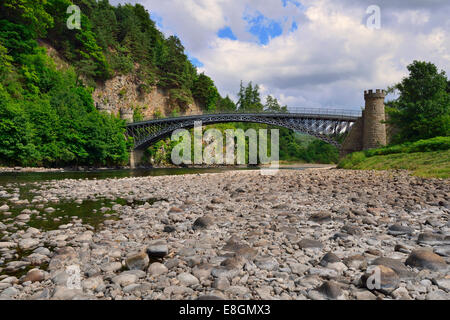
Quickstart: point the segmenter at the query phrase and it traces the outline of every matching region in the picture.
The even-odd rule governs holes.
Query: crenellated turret
[[[370,90],[364,92],[365,103],[364,118],[363,143],[363,150],[375,148],[386,145],[387,141],[386,134],[386,126],[384,122],[386,120],[385,111],[385,105],[384,101],[386,96],[386,92],[378,88],[376,91]]]

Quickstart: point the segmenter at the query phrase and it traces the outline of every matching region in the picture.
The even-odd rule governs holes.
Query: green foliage
[[[89,78],[101,80],[107,79],[110,74],[110,70],[106,58],[102,49],[99,45],[97,40],[97,36],[93,31],[91,19],[82,13],[81,16],[81,30],[71,30],[67,28],[67,20],[70,16],[67,12],[67,8],[73,3],[68,0],[48,0],[46,7],[47,12],[53,17],[54,22],[54,26],[48,30],[48,35],[46,39],[70,62],[76,66],[78,72]]]
[[[5,20],[0,20],[0,37],[11,36],[5,44],[12,47],[16,42],[18,50],[0,46],[0,154],[1,164],[8,165],[37,166],[98,165],[111,165],[124,164],[128,159],[129,142],[124,139],[124,123],[120,120],[100,113],[95,109],[92,97],[92,90],[81,85],[74,70],[57,71],[53,61],[47,56],[45,49],[38,47],[36,40],[30,38],[30,26],[15,24]]]
[[[11,66],[12,68],[11,62],[14,60],[8,55],[7,54],[7,49],[0,44],[0,81],[3,82],[11,71]]]
[[[179,117],[180,115],[180,110],[178,108],[174,108],[170,114],[170,117]]]
[[[370,157],[366,157],[363,152],[354,153],[343,159],[339,164],[339,168],[358,170],[409,170],[413,175],[421,177],[429,178],[433,177],[447,179],[450,177],[450,150],[440,150],[442,151],[406,153],[400,153],[385,155],[381,155]]]
[[[244,112],[259,112],[263,111],[264,107],[261,102],[261,99],[258,85],[253,86],[252,82],[249,82],[245,88],[241,80],[240,89],[238,96],[238,101],[237,105],[239,111]]]
[[[369,150],[365,151],[366,156],[369,157],[379,155],[386,155],[400,153],[430,152],[433,151],[446,150],[450,149],[450,137],[437,137],[425,140],[421,140],[411,143],[405,143],[405,144],[389,146],[384,148]]]
[[[35,34],[33,30],[23,25],[17,24],[12,22],[5,19],[0,19],[0,42],[7,50],[8,54],[16,60],[20,60],[20,55],[33,53],[34,49],[37,47],[37,43],[34,38]]]
[[[438,137],[430,139],[417,141],[413,143],[406,143],[399,145],[395,145],[383,148],[353,153],[340,160],[338,167],[344,169],[358,169],[362,170],[373,169],[378,170],[401,169],[410,170],[416,175],[424,177],[433,177],[448,178],[450,175],[450,137]]]
[[[137,106],[133,108],[134,114],[133,113],[133,118],[134,122],[139,122],[144,120],[143,106]]]
[[[194,84],[192,92],[194,97],[204,106],[206,111],[210,112],[215,111],[220,98],[220,95],[211,78],[207,76],[203,73],[202,73],[194,80]]]
[[[5,19],[15,24],[24,26],[36,37],[40,37],[45,36],[47,29],[53,25],[53,20],[50,14],[46,10],[47,0],[2,0],[0,3],[0,20]]]
[[[345,157],[339,162],[338,167],[344,169],[350,169],[354,168],[366,160],[366,156],[364,152],[355,152],[350,154]]]
[[[285,161],[291,161],[317,163],[337,163],[339,155],[337,148],[327,143],[310,136],[297,134],[291,130],[284,128],[279,128],[280,136],[279,146],[280,148],[280,160]],[[175,145],[168,139],[150,147],[147,155],[148,163],[152,158],[152,163],[158,165],[169,164],[172,150]],[[262,124],[244,123],[225,123],[207,126],[206,129],[212,128],[220,130],[225,140],[227,129],[241,129],[245,132],[249,129],[253,129],[258,132],[261,129],[267,129],[270,136],[270,130],[276,128]],[[282,107],[275,98],[269,97],[265,105],[260,105],[258,109],[270,112],[287,112],[287,106]],[[242,101],[246,100],[256,102],[261,101],[258,86],[254,86],[250,83],[251,90],[242,90],[243,97]],[[218,111],[223,112],[232,112],[236,111],[236,106],[232,100],[228,97],[218,99]],[[249,146],[248,139],[246,139],[246,158],[247,164],[249,159],[248,154]],[[271,149],[271,140],[268,136],[268,150]],[[178,113],[173,113],[169,116],[178,116]],[[193,141],[193,133],[191,129],[191,140]],[[246,97],[246,93],[252,95],[252,97]],[[224,145],[227,143],[224,139]]]
[[[441,136],[450,136],[450,98],[448,82],[444,71],[438,72],[437,68],[434,64],[425,62],[415,61],[408,66],[409,76],[390,90],[399,90],[400,95],[397,100],[388,103],[388,113],[390,117],[389,122],[396,126],[399,130],[399,134],[395,137],[395,143],[409,142]]]
[[[236,104],[230,99],[228,95],[225,98],[219,97],[217,105],[217,111],[226,113],[229,112],[235,112],[236,110]]]
[[[162,114],[161,110],[157,109],[159,110],[155,110],[153,114],[153,119],[160,119],[164,118],[163,113]]]
[[[266,112],[277,113],[288,113],[287,106],[281,106],[276,98],[275,98],[270,95],[266,98],[265,110],[264,108],[265,113]]]

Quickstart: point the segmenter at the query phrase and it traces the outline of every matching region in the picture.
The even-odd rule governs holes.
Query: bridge
[[[132,137],[134,142],[131,158],[131,166],[136,165],[144,150],[153,144],[168,137],[177,129],[189,129],[194,127],[196,122],[201,121],[202,125],[206,125],[233,122],[256,123],[286,128],[316,137],[339,148],[342,155],[350,152],[377,147],[386,144],[386,128],[382,122],[385,118],[384,104],[385,92],[381,90],[371,91],[365,91],[366,107],[364,111],[333,109],[289,109],[287,113],[265,111],[260,113],[246,113],[238,111],[234,113],[200,114],[151,120],[127,124],[127,136]],[[132,121],[132,113],[128,112],[123,118],[129,122]],[[337,138],[344,134],[346,138],[343,144],[338,143]]]

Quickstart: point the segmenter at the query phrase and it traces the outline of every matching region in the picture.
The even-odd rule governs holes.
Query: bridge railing
[[[178,115],[180,116],[193,116],[198,115],[221,114],[271,114],[278,113],[297,114],[320,115],[325,115],[355,117],[362,117],[362,110],[339,109],[329,108],[313,108],[293,107],[289,107],[287,112],[270,110],[262,110],[264,111],[256,110],[239,110],[241,109],[233,110],[221,110],[209,111],[205,110],[201,112],[194,112],[183,114]]]

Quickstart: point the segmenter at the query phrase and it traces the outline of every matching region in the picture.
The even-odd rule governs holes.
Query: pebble
[[[169,269],[164,265],[158,262],[154,262],[156,263],[152,263],[148,269],[149,274],[154,277],[157,277],[164,274],[168,273]]]
[[[149,246],[148,247],[146,252],[150,258],[164,258],[168,253],[168,248],[167,244],[160,242],[158,242]]]
[[[34,195],[31,203],[21,199],[22,185],[12,183],[7,210],[30,216],[26,220],[1,214],[0,271],[17,277],[0,276],[0,299],[103,299],[107,300],[136,299],[273,299],[292,300],[315,299],[354,299],[358,300],[395,299],[449,299],[448,257],[450,252],[448,238],[450,208],[437,204],[447,201],[450,188],[445,180],[412,177],[401,171],[393,173],[361,171],[322,170],[281,170],[277,175],[268,177],[252,171],[233,171],[200,175],[88,180],[54,180],[30,185]],[[73,218],[61,210],[55,210],[51,216],[39,213],[53,203],[76,200],[77,205],[99,200],[97,214],[105,214],[105,220],[97,227],[90,226],[84,217]],[[381,272],[381,289],[368,289],[364,277],[369,278],[377,265]],[[50,230],[28,227],[39,216],[56,225]],[[69,280],[78,267],[82,290],[68,288]],[[128,204],[109,206],[104,199],[126,199]],[[425,254],[416,254],[422,250],[430,250]],[[165,199],[154,202],[149,199]]]
[[[199,280],[194,276],[191,274],[185,272],[178,275],[177,278],[180,282],[181,285],[188,287],[192,286],[197,285],[199,284]]]
[[[112,278],[112,282],[123,287],[133,284],[138,280],[138,276],[134,275],[136,274],[123,273],[119,275]]]
[[[129,256],[126,260],[126,264],[128,269],[131,270],[145,270],[148,266],[150,261],[149,257],[146,252],[142,252],[137,254]]]

